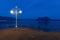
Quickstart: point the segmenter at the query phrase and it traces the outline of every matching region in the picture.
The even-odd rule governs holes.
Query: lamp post
[[[18,14],[18,13],[22,14],[22,10],[17,7],[19,6],[14,6],[16,7],[11,10],[10,11],[11,14],[15,14],[16,16],[16,27],[15,25],[16,29],[18,27],[17,23],[18,19],[17,21],[18,17],[17,18]]]

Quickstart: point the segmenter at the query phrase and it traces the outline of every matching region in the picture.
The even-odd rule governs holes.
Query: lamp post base
[[[18,26],[15,26],[15,31],[18,31],[18,27],[17,29]]]
[[[18,27],[17,25],[16,28]]]

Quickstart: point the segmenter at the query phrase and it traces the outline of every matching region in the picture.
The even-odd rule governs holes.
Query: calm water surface
[[[44,23],[42,23],[40,24],[40,28],[44,29],[42,28],[49,29],[59,31],[60,31],[60,21],[50,21],[50,22],[46,28]],[[18,25],[22,25],[29,26],[35,26],[33,27],[38,28],[38,22],[36,21],[18,21]],[[4,22],[0,22],[0,27],[4,28],[10,26],[14,25],[15,27],[15,21],[2,21]]]

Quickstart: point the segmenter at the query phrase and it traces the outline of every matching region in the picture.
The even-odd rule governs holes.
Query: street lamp
[[[16,7],[11,10],[10,11],[11,14],[15,14],[16,16],[16,29],[18,27],[17,22],[17,17],[18,19],[17,15],[18,17],[18,13],[22,14],[22,10],[20,9],[16,6]]]

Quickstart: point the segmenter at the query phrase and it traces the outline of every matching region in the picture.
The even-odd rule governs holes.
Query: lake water
[[[50,22],[46,28],[45,25],[46,24],[41,23],[40,26],[41,29],[46,29],[52,31],[60,31],[60,21],[50,21]],[[23,25],[28,27],[33,26],[36,28],[38,28],[38,22],[36,21],[18,21],[18,25],[22,26]],[[10,26],[14,25],[15,27],[15,21],[4,21],[0,22],[0,28],[8,28]]]

